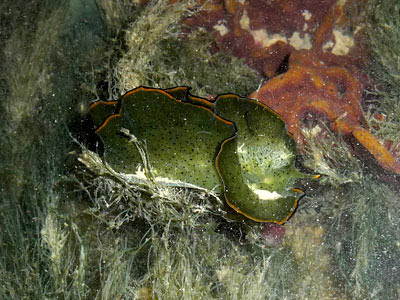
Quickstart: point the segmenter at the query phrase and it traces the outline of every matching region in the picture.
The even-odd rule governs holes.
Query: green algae
[[[112,99],[117,99],[128,91],[139,86],[149,86],[157,88],[162,88],[176,86],[190,86],[199,96],[215,95],[228,92],[244,95],[248,95],[256,89],[262,78],[253,70],[244,65],[243,61],[225,53],[219,52],[212,55],[209,50],[212,45],[213,39],[209,34],[203,31],[195,32],[182,39],[179,34],[185,28],[179,21],[197,11],[189,8],[195,2],[189,1],[175,5],[171,7],[160,1],[150,1],[148,5],[137,15],[135,20],[126,31],[124,38],[126,50],[114,68],[115,84],[120,94],[116,93],[107,98]],[[221,70],[224,70],[224,76],[221,76]]]
[[[398,83],[400,76],[400,63],[399,59],[400,54],[400,50],[398,46],[400,42],[400,5],[395,1],[371,1],[367,7],[367,13],[369,20],[366,29],[369,44],[372,53],[372,57],[368,72],[377,82],[376,87],[370,93],[369,99],[370,104],[369,111],[366,118],[373,132],[382,139],[389,139],[396,143],[400,141],[400,103],[399,99],[400,91]],[[383,118],[376,117],[376,113],[381,114]]]
[[[85,64],[93,62],[88,54],[80,52],[79,47],[91,44],[92,54],[100,53],[100,43],[94,46],[93,42],[102,40],[100,36],[91,32],[91,26],[101,29],[98,19],[88,19],[77,37],[72,29],[69,16],[74,15],[78,24],[83,18],[84,11],[71,11],[66,2],[56,1],[31,1],[28,10],[25,1],[3,1],[0,5],[4,51],[2,51],[2,91],[1,112],[3,117],[1,127],[2,136],[0,141],[1,147],[1,225],[3,229],[0,235],[1,250],[0,271],[0,299],[15,299],[78,298],[88,294],[86,287],[92,278],[91,274],[79,272],[88,265],[82,259],[82,266],[78,267],[75,250],[81,244],[74,231],[59,223],[61,214],[58,210],[59,199],[68,199],[68,194],[59,191],[60,180],[65,174],[65,167],[67,152],[72,146],[66,124],[70,122],[76,112],[75,108],[78,101],[86,101],[83,93],[77,91],[78,84],[72,76],[85,70]],[[66,40],[71,47],[67,52],[64,46]],[[52,229],[45,236],[44,227]],[[89,10],[94,8],[88,2]]]
[[[322,184],[313,191],[303,204],[303,208],[299,214],[304,214],[306,220],[307,211],[318,214],[318,219],[326,230],[323,240],[331,254],[331,258],[335,263],[330,265],[329,271],[340,285],[345,285],[349,290],[348,295],[353,299],[361,299],[372,296],[384,299],[394,299],[398,297],[397,285],[391,281],[392,276],[398,276],[399,266],[394,261],[399,259],[400,253],[398,245],[399,237],[398,220],[393,219],[399,197],[398,192],[389,184],[376,179],[376,175],[365,171],[361,162],[356,159],[349,148],[344,145],[340,138],[330,131],[330,138],[324,141],[308,136],[306,140],[308,153],[312,158],[304,163],[310,167],[316,167],[318,171],[327,176],[322,179]]]

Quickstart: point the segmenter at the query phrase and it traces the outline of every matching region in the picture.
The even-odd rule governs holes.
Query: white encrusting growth
[[[283,42],[292,46],[297,50],[304,49],[308,50],[312,48],[311,38],[308,33],[300,34],[300,32],[293,32],[292,36],[288,37],[286,35],[278,33],[268,33],[265,29],[253,30],[250,27],[250,18],[245,10],[240,20],[240,26],[245,30],[249,32],[253,37],[256,43],[261,44],[263,48],[269,47],[279,41]]]
[[[229,32],[229,29],[223,24],[221,23],[223,22],[219,22],[218,24],[213,26],[213,30],[214,29],[218,32],[219,32],[220,35],[223,36]]]

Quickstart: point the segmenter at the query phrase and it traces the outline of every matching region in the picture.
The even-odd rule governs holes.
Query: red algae
[[[280,114],[287,124],[289,130],[297,141],[301,141],[301,130],[302,122],[309,113],[326,118],[334,131],[352,136],[371,153],[384,169],[400,174],[400,163],[384,144],[370,133],[362,114],[362,90],[370,84],[369,78],[362,71],[368,59],[368,51],[362,38],[362,23],[353,21],[359,18],[360,14],[355,7],[361,8],[365,1],[361,0],[337,1],[332,0],[322,1],[309,0],[305,1],[252,0],[240,1],[232,1],[226,0],[207,3],[202,11],[183,21],[191,28],[203,27],[214,34],[217,49],[228,51],[238,57],[243,58],[248,65],[270,79],[259,89],[249,96],[267,105]]]

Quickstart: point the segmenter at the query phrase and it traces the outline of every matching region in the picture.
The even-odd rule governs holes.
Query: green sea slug
[[[104,160],[116,171],[128,174],[136,174],[143,169],[143,154],[131,138],[144,143],[148,162],[151,167],[152,174],[157,180],[214,191],[224,196],[228,204],[238,212],[255,221],[266,222],[284,223],[294,211],[303,192],[291,187],[296,178],[313,177],[299,172],[294,165],[296,145],[291,135],[286,131],[285,124],[279,115],[260,102],[232,94],[219,95],[213,102],[191,95],[188,87],[179,87],[165,90],[152,88],[140,87],[125,94],[120,101],[100,101],[91,105],[88,112],[97,128],[96,132],[104,144]]]

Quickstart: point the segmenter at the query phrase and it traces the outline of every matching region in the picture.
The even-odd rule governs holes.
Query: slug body
[[[143,154],[132,141],[132,136],[145,144],[148,162],[155,177],[169,182],[182,183],[208,190],[212,190],[224,196],[229,206],[252,220],[266,222],[284,223],[294,211],[303,192],[291,186],[296,178],[311,176],[299,172],[294,166],[296,144],[280,116],[265,105],[253,99],[243,98],[233,94],[220,95],[213,102],[191,95],[188,87],[179,87],[165,90],[152,88],[140,87],[125,94],[120,101],[100,101],[91,105],[88,112],[97,128],[96,132],[104,143],[104,159],[116,171],[134,175],[143,164]]]

